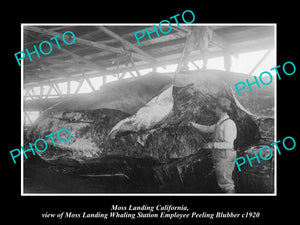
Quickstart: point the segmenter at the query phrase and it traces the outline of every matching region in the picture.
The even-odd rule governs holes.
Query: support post
[[[133,76],[131,77],[136,77],[134,73],[131,71],[128,72]]]
[[[24,115],[27,120],[28,120],[30,125],[32,124],[32,122],[26,111],[24,111]]]
[[[93,91],[97,91],[96,90],[93,86],[91,82],[88,77],[86,77],[82,69],[80,68],[78,68],[82,76],[87,82]],[[77,59],[75,58],[77,57],[71,56],[73,57],[73,61],[76,63],[78,63]]]
[[[74,93],[74,94],[78,94],[79,91],[82,85],[83,85],[84,79],[81,79],[79,82],[79,83]]]
[[[107,79],[106,75],[103,75],[103,87],[106,83],[107,81],[106,77]]]
[[[224,67],[226,71],[231,71],[232,61],[231,55],[227,54],[225,55],[224,56]]]
[[[126,73],[127,72],[123,72],[119,78],[119,80],[123,79]]]
[[[24,97],[26,98],[28,94],[29,98],[30,96],[33,101],[34,99],[34,97],[30,94],[30,90],[29,91],[27,88],[26,93]]]
[[[40,98],[42,98],[43,94],[43,85],[41,83],[40,88]]]
[[[90,78],[85,78],[87,82],[94,92],[95,90],[96,92],[96,90],[89,79]]]
[[[52,86],[51,84],[49,87],[49,89],[45,97],[45,99],[47,99],[53,87]]]
[[[72,94],[70,92],[70,82],[71,84],[70,80],[68,81],[67,82],[67,95],[68,95]]]
[[[200,67],[193,61],[190,62],[195,66],[197,70],[200,70]]]
[[[131,63],[135,70],[137,74],[137,76],[141,76],[141,75],[138,70],[132,58],[132,57],[131,53],[129,57]],[[130,70],[130,72],[131,72],[131,71]]]
[[[57,93],[59,97],[62,97],[62,92],[59,87],[57,83],[52,83],[51,86],[52,84],[53,88]]]

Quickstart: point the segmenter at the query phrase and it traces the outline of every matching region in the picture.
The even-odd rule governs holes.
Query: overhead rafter
[[[251,46],[246,46],[237,48],[233,48],[228,52],[221,50],[214,52],[212,52],[208,53],[208,58],[223,56],[226,54],[232,54],[230,55],[236,54],[267,49],[273,46],[273,44],[269,41],[265,41],[258,44]],[[178,54],[173,57],[168,59],[160,60],[160,61],[156,63],[152,63],[142,64],[140,65],[136,64],[136,68],[139,70],[144,69],[156,67],[165,65],[178,63],[178,56],[181,52],[182,51],[177,49],[176,51],[172,52],[172,54]],[[107,71],[100,74],[96,72],[86,73],[86,77],[95,77],[109,75],[113,76],[117,76],[117,74],[128,72],[136,69],[132,67],[125,67],[123,68],[116,68],[111,70],[107,70]],[[77,75],[74,75],[70,78],[62,78],[52,82],[65,82],[71,79],[72,80],[77,81],[81,79],[82,79],[82,75],[78,73]],[[48,80],[42,81],[42,79],[39,83],[25,84],[25,88],[33,87],[37,86],[41,84],[50,84],[48,83],[52,81],[46,81]],[[197,60],[201,60],[202,58],[201,54],[197,54],[193,55],[190,57],[190,61]]]
[[[74,32],[77,39],[73,46],[64,46],[60,37],[58,38],[62,48],[58,50],[57,46],[53,40],[52,45],[54,52],[48,56],[42,56],[38,59],[36,58],[30,63],[28,57],[24,58],[25,62],[24,67],[24,79],[25,87],[30,86],[38,86],[50,82],[77,81],[83,78],[79,69],[83,71],[86,77],[113,76],[119,75],[120,78],[126,72],[150,68],[159,67],[177,62],[184,45],[187,32],[191,26],[182,26],[176,29],[175,25],[170,33],[151,40],[146,37],[143,40],[143,46],[138,46],[134,40],[134,33],[138,30],[144,29],[145,26],[113,26],[107,25],[103,28],[97,27],[102,25],[74,26],[52,26],[24,25],[24,48],[32,49],[32,44],[38,46],[43,41],[48,40],[59,32],[62,34],[68,29]],[[212,39],[209,44],[209,52],[208,57],[224,56],[227,55],[231,57],[235,54],[251,51],[257,49],[262,50],[274,45],[274,28],[270,26],[210,26],[213,31]],[[113,48],[113,52],[90,47],[90,43],[103,44]],[[194,51],[191,60],[200,60],[203,58],[198,51]],[[148,53],[158,61],[152,62],[149,57],[143,53]],[[143,60],[139,60],[135,57],[137,54]],[[76,58],[77,63],[73,62],[72,57]],[[37,64],[46,65],[41,68]],[[77,42],[82,39],[86,41]]]
[[[211,44],[215,46],[220,47],[220,48],[225,49],[229,48],[230,45],[226,39],[219,35],[214,31],[212,29],[212,36],[210,41],[210,45]]]
[[[54,48],[59,50],[63,52],[67,55],[69,55],[76,58],[76,59],[84,62],[90,67],[96,70],[98,70],[102,72],[106,71],[106,69],[100,65],[93,62],[92,61],[85,58],[79,55],[68,50],[63,48],[59,49],[58,48],[56,45],[53,45]],[[47,58],[47,62],[52,61],[50,60],[55,60],[59,63],[60,62],[61,63],[62,61],[60,60],[59,62],[55,59],[50,59],[52,58],[48,59]],[[79,66],[78,64],[74,65],[73,63],[68,63],[67,64],[72,65],[77,67]],[[54,70],[51,66],[48,66],[49,69]],[[65,64],[67,62],[63,62]],[[29,63],[28,67],[30,65]]]
[[[209,43],[220,48],[225,49],[229,48],[230,45],[227,40],[218,34],[213,30],[211,30],[212,34],[211,38]],[[181,29],[175,28],[178,32],[181,32],[187,34],[189,33],[188,27],[182,27]]]
[[[67,72],[61,69],[57,69],[47,65],[46,64],[42,62],[38,62],[37,65],[38,63],[41,67],[45,67],[45,68],[50,70],[51,71],[55,74],[60,74],[60,76],[65,77],[69,76],[70,74]]]
[[[148,61],[156,61],[156,59],[148,53],[143,50],[142,50],[138,47],[132,44],[117,34],[113,32],[107,28],[103,26],[98,26],[97,28],[103,31],[110,36],[118,40],[122,43],[125,48],[134,50],[135,51],[139,54],[143,56],[148,58]]]
[[[76,37],[76,43],[88,46],[93,48],[97,48],[97,49],[109,51],[115,53],[122,53],[122,51],[120,49],[106,45],[100,43],[87,40],[82,38]],[[62,35],[62,33],[57,32],[47,29],[35,26],[25,26],[25,29],[33,31],[38,33],[45,34],[52,36]]]
[[[110,46],[97,42],[91,41],[78,37],[76,37],[76,43],[94,48],[96,49],[108,51],[113,53],[122,54],[126,53],[123,49]],[[35,26],[25,26],[25,29],[33,31],[38,33],[50,35],[48,36],[55,36],[60,35],[62,34],[51,30],[50,30],[43,28],[42,28]],[[134,53],[132,53],[132,56],[137,59],[142,60],[149,60],[148,57],[145,56],[140,54]]]
[[[77,62],[76,64],[72,63],[67,63],[70,64],[71,64],[76,67],[80,67],[78,63],[78,61],[82,61],[86,63],[87,65],[88,66],[92,68],[101,72],[105,72],[106,70],[105,68],[95,63],[90,60],[87,59],[72,52],[66,49],[61,48],[60,50],[64,52],[66,54],[70,55],[72,57],[76,58]],[[50,66],[48,66],[43,63],[41,64],[56,74],[61,74],[63,77],[65,74],[69,74],[67,72],[56,69]],[[54,46],[53,44],[54,48],[58,49],[58,48],[55,44]],[[48,62],[50,61],[48,60],[47,60]]]
[[[100,71],[105,71],[106,69],[99,65],[93,62],[92,61],[85,58],[74,53],[69,51],[69,50],[64,49],[60,49],[64,52],[69,54],[74,57],[78,60],[84,61],[87,64],[93,68]]]
[[[130,62],[133,67],[135,70],[138,76],[142,76],[141,75],[135,64],[135,63],[130,55]],[[131,71],[130,70],[130,72],[131,72]]]

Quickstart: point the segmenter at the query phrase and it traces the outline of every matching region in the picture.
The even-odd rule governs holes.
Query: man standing
[[[209,133],[214,133],[214,141],[205,144],[201,147],[205,148],[212,149],[212,156],[214,164],[217,181],[219,186],[223,192],[228,193],[235,193],[235,187],[234,182],[232,178],[232,172],[233,172],[236,155],[236,151],[234,149],[234,141],[237,135],[237,129],[234,121],[229,118],[228,114],[231,110],[231,102],[228,98],[221,97],[217,102],[215,109],[216,116],[220,119],[216,124],[210,126],[206,126],[202,125],[192,122],[189,124],[197,129],[202,132]]]

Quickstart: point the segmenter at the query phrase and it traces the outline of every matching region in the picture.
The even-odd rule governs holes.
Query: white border
[[[277,196],[277,151],[273,151],[275,152],[274,163],[274,193],[239,193],[233,194],[211,193],[148,193],[144,194],[122,193],[85,193],[71,194],[65,193],[61,194],[55,193],[50,193],[46,194],[42,193],[35,194],[31,193],[24,193],[24,168],[23,170],[24,160],[21,156],[21,196]],[[21,23],[21,51],[24,51],[24,47],[23,43],[24,37],[24,26],[99,26],[97,25],[106,26],[144,26],[153,25],[153,23],[112,23],[47,23]],[[277,65],[277,23],[228,23],[224,24],[220,23],[193,23],[191,24],[180,24],[180,26],[192,26],[196,25],[219,26],[274,26],[274,41],[275,63]],[[22,59],[21,64],[21,126],[21,146],[23,146],[24,121],[23,110],[23,102],[24,72],[24,64]],[[275,97],[274,114],[275,118],[274,129],[274,133],[275,141],[277,141],[277,79],[275,79],[275,93],[274,91]],[[172,25],[176,25],[176,23],[171,23]]]
[[[24,119],[24,107],[24,92],[24,65],[23,61],[25,60],[22,60],[21,63],[21,94],[20,98],[21,102],[21,146],[24,146],[24,135],[23,137],[24,131],[24,127],[23,127],[25,122]],[[24,173],[23,158],[21,153],[21,196],[27,195],[25,194],[24,193],[24,179],[23,177]],[[25,50],[24,49],[24,33],[23,24],[21,24],[21,51]]]

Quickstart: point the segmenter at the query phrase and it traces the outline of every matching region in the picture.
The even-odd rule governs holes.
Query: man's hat
[[[227,112],[231,112],[232,110],[231,106],[231,102],[228,98],[222,97],[218,99],[217,102],[217,106],[218,106],[222,109]]]

